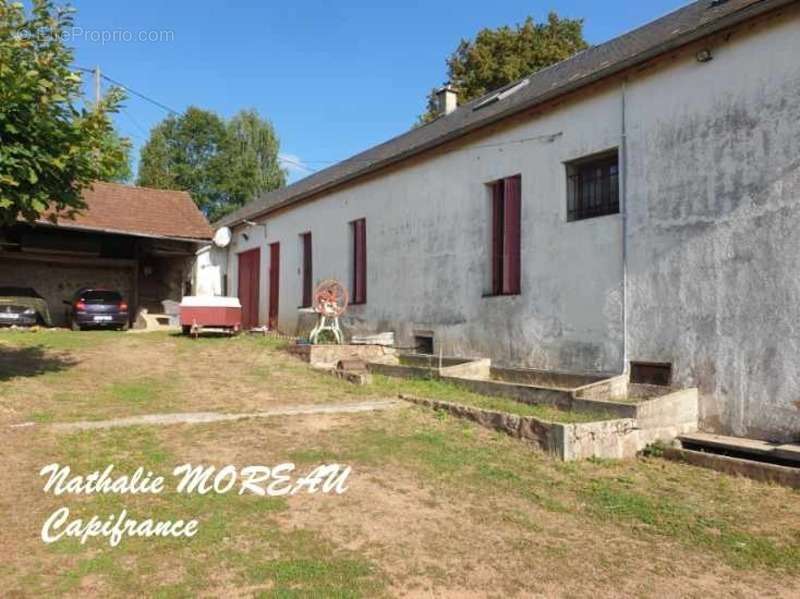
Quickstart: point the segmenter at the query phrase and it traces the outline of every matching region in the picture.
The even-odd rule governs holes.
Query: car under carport
[[[22,222],[0,229],[0,286],[32,288],[47,301],[54,326],[67,326],[67,310],[63,302],[70,299],[78,289],[90,287],[117,290],[127,299],[133,324],[142,313],[157,314],[163,313],[162,300],[180,301],[185,294],[191,294],[192,269],[197,250],[209,242],[212,232],[204,216],[186,192],[145,188],[98,182],[83,193],[87,208],[73,217],[44,218],[33,223]]]

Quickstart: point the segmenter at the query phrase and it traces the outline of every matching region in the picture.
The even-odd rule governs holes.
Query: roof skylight
[[[530,83],[530,79],[526,78],[507,88],[497,92],[491,95],[477,104],[472,110],[478,110],[490,104],[503,100],[526,86]]]

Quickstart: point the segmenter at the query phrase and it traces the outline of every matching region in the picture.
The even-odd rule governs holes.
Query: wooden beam
[[[69,266],[88,266],[133,268],[136,264],[135,260],[126,259],[104,258],[76,256],[67,255],[56,253],[26,254],[19,252],[9,252],[0,250],[0,259],[28,262],[43,262],[53,264],[59,264]]]
[[[134,254],[135,258],[134,262],[133,289],[133,295],[131,299],[132,309],[128,316],[132,316],[132,324],[135,324],[137,319],[140,300],[139,291],[139,281],[141,269],[140,264],[140,242],[138,239],[134,241]]]

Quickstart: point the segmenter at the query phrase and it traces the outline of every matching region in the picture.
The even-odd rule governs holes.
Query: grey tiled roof
[[[488,95],[465,104],[452,113],[423,126],[411,130],[283,188],[268,193],[217,222],[214,226],[233,225],[298,201],[452,140],[502,119],[620,72],[669,51],[769,11],[799,0],[702,0],[686,6],[621,36],[583,51],[572,57],[527,77],[528,84],[501,100],[475,109]]]

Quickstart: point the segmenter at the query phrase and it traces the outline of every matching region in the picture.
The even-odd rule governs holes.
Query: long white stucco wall
[[[703,425],[735,434],[784,440],[800,438],[800,171],[800,20],[796,9],[784,18],[771,20],[714,47],[714,61],[702,64],[687,60],[636,79],[628,87],[629,182],[628,187],[629,242],[630,354],[633,359],[673,362],[678,383],[700,387]]]
[[[621,214],[568,223],[566,219],[566,177],[563,162],[622,145],[623,95],[627,136],[627,163],[628,360],[672,362],[677,383],[700,386],[703,423],[708,427],[739,434],[784,439],[798,436],[800,365],[800,195],[800,19],[796,8],[756,26],[743,26],[729,39],[714,42],[712,62],[697,63],[694,47],[616,83],[597,88],[546,113],[450,151],[433,153],[265,218],[258,226],[239,225],[229,252],[228,277],[231,292],[236,293],[236,253],[261,247],[260,318],[266,323],[268,290],[268,243],[281,243],[280,329],[295,332],[301,293],[299,233],[312,232],[314,281],[332,277],[350,283],[352,254],[349,221],[365,217],[367,222],[368,302],[349,309],[348,324],[360,331],[395,331],[401,344],[411,343],[415,331],[431,331],[444,354],[487,356],[499,364],[578,371],[620,372],[624,369],[623,298],[623,223]],[[487,182],[517,174],[522,176],[522,294],[515,297],[484,297],[489,286],[490,206]]]
[[[314,281],[332,277],[349,283],[352,278],[350,221],[367,218],[368,302],[349,309],[349,324],[362,331],[394,330],[405,344],[411,343],[415,331],[433,331],[436,345],[446,354],[491,355],[497,363],[598,371],[621,370],[621,219],[617,214],[575,223],[566,223],[566,181],[563,162],[618,146],[620,134],[620,96],[616,89],[461,149],[444,154],[329,195],[269,218],[266,243],[281,242],[280,328],[294,331],[301,294],[299,233],[312,232]],[[516,173],[522,176],[522,294],[514,297],[486,297],[490,279],[490,195],[487,183]],[[235,237],[234,254],[264,244],[263,227],[245,227]],[[262,320],[266,319],[267,262],[265,249],[262,262]],[[234,258],[229,269],[231,282],[236,280]]]

